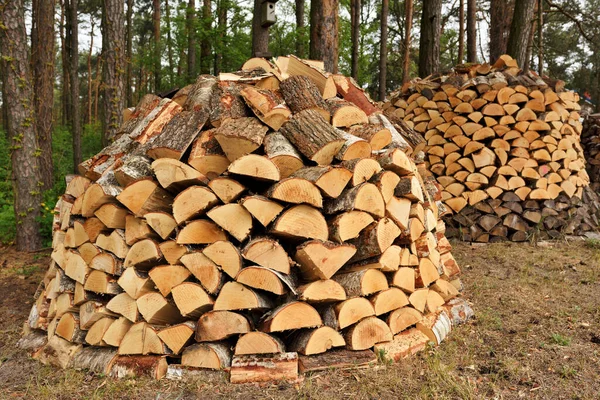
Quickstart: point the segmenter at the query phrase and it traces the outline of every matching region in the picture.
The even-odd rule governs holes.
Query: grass
[[[453,253],[463,268],[462,278],[466,288],[465,295],[474,305],[476,320],[454,330],[441,346],[429,348],[415,356],[394,364],[381,363],[374,368],[348,371],[330,370],[306,376],[302,382],[260,385],[229,385],[222,374],[206,373],[185,381],[152,381],[144,378],[120,380],[69,370],[57,370],[29,359],[14,347],[32,302],[32,297],[43,274],[49,258],[18,254],[9,248],[0,250],[0,291],[5,295],[0,301],[0,387],[0,398],[47,399],[242,399],[412,399],[600,399],[600,306],[600,288],[599,271],[600,249],[581,241],[574,243],[559,242],[549,249],[508,243],[477,247],[456,243]]]

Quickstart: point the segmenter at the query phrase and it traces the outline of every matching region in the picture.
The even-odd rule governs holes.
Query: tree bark
[[[304,57],[305,48],[304,50],[305,22],[305,0],[295,0],[296,24],[296,41],[295,45],[296,49],[296,55],[301,58],[305,58]]]
[[[351,77],[358,81],[359,59],[359,48],[360,26],[361,4],[361,0],[351,0],[350,2],[351,12],[351,41],[352,45],[351,60]]]
[[[384,101],[386,96],[387,88],[387,51],[388,29],[389,0],[382,0],[381,17],[380,47],[379,77],[379,101]]]
[[[53,182],[52,137],[54,93],[54,22],[55,0],[35,0],[35,11],[32,16],[34,29],[32,28],[32,60],[35,97],[36,135],[38,146],[42,154],[40,158],[40,174],[44,189],[51,189]]]
[[[441,17],[442,4],[441,0],[432,0],[423,2],[423,8],[421,22],[421,30],[419,52],[419,76],[424,77],[439,72]]]
[[[165,20],[167,32],[167,50],[169,69],[168,73],[169,81],[169,85],[174,85],[174,78],[173,74],[175,69],[173,53],[173,44],[171,32],[172,27],[171,26],[171,20],[169,0],[165,0]]]
[[[93,43],[95,23],[93,18],[90,14],[90,45],[88,54],[87,59],[87,113],[86,120],[88,124],[92,124],[92,109],[93,105],[92,86],[93,79],[92,78],[92,61]]]
[[[210,32],[212,28],[211,13],[211,0],[203,0],[203,38],[201,44],[201,74],[210,74],[211,54]]]
[[[476,16],[477,4],[476,0],[467,0],[467,62],[472,63],[477,63],[477,18]]]
[[[543,65],[544,59],[543,36],[543,22],[544,24],[543,15],[544,10],[543,5],[543,0],[538,0],[538,42],[538,75],[543,76],[544,69]]]
[[[269,46],[269,31],[267,27],[261,26],[261,8],[262,0],[254,0],[254,6],[252,28],[252,53],[253,57],[270,57]]]
[[[326,71],[334,73],[338,73],[338,50],[339,0],[311,0],[310,23],[310,41],[309,58],[316,60],[322,60]]]
[[[74,173],[78,172],[78,165],[82,162],[81,143],[81,129],[79,91],[79,86],[78,67],[79,63],[78,40],[78,0],[70,0],[69,14],[71,31],[70,36],[70,74],[71,106],[71,121]]]
[[[188,83],[194,82],[196,73],[196,33],[195,29],[196,21],[196,5],[195,0],[188,0],[188,4],[186,13],[187,45],[187,77]]]
[[[225,42],[227,26],[227,7],[226,0],[219,0],[218,4],[217,15],[217,34],[218,42],[215,50],[215,54],[214,75],[218,76],[221,71],[222,67],[223,57],[223,53],[225,46]]]
[[[160,0],[153,0],[153,28],[154,50],[153,58],[154,64],[153,68],[154,70],[154,92],[156,93],[160,92],[161,88],[161,56],[160,33],[160,19],[161,17]]]
[[[490,63],[494,63],[502,54],[506,53],[506,48],[512,17],[511,11],[514,6],[514,0],[491,0],[490,9],[490,41],[489,45],[490,51]]]
[[[462,64],[464,57],[464,44],[465,38],[464,15],[464,0],[460,0],[459,5],[459,31],[458,46],[459,44],[458,51],[458,57],[457,63]]]
[[[125,29],[124,24],[124,0],[105,0],[102,24],[103,34],[103,55],[104,59],[103,70],[104,91],[103,102],[103,145],[108,144],[109,140],[112,140],[121,124],[122,118],[122,111],[124,107],[124,73],[123,75],[125,57],[124,48]]]
[[[507,53],[517,60],[518,64],[521,66],[525,65],[530,34],[532,29],[532,21],[535,8],[536,0],[516,0],[514,10],[507,47]]]
[[[61,120],[63,125],[67,125],[70,120],[70,100],[69,77],[69,69],[68,48],[70,45],[67,40],[67,33],[69,30],[69,22],[66,16],[66,9],[68,4],[68,0],[64,0],[59,2],[61,10],[60,33],[61,47],[62,75],[61,108]]]
[[[127,0],[127,12],[126,17],[127,21],[126,34],[127,46],[126,61],[127,65],[126,74],[126,99],[125,106],[132,105],[134,104],[133,97],[132,69],[132,62],[133,52],[132,48],[133,34],[133,19],[132,21],[134,1],[132,0]]]
[[[410,57],[411,35],[412,28],[413,8],[413,0],[405,0],[405,35],[404,44],[403,67],[403,83],[409,82],[410,77]]]
[[[6,95],[8,113],[9,137],[11,141],[11,151],[12,173],[14,196],[14,209],[17,226],[16,233],[16,243],[19,251],[29,251],[38,250],[41,246],[41,238],[38,219],[40,212],[40,190],[39,157],[35,134],[35,114],[32,78],[30,70],[24,7],[23,0],[3,0],[0,4],[0,22],[3,26],[0,30],[0,48],[4,88]]]

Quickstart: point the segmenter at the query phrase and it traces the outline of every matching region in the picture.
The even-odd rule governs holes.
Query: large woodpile
[[[51,265],[38,292],[20,346],[43,362],[64,367],[84,368],[114,376],[142,375],[178,377],[196,368],[229,370],[231,382],[297,378],[298,372],[371,363],[376,360],[374,349],[380,357],[397,360],[445,338],[452,326],[472,316],[469,305],[460,298],[459,268],[451,253],[443,222],[438,218],[441,194],[422,161],[416,164],[408,155],[411,146],[349,78],[322,73],[318,64],[284,56],[274,66],[261,59],[251,59],[240,73],[204,76],[169,99],[147,94],[128,115],[115,142],[79,166],[81,175],[70,177],[65,194],[57,206]]]
[[[578,94],[564,90],[564,82],[542,79],[532,71],[523,73],[511,57],[504,55],[493,65],[460,65],[449,75],[414,80],[392,95],[390,101],[384,105],[384,112],[394,124],[413,128],[424,140],[416,147],[425,151],[428,168],[443,188],[442,198],[450,215],[446,218],[449,236],[458,236],[467,241],[490,242],[506,240],[520,241],[558,237],[563,234],[578,234],[597,229],[599,201],[588,187],[590,181],[585,168],[585,160],[580,140],[582,127],[579,114]]]
[[[597,194],[600,190],[600,114],[591,114],[586,116],[583,123],[583,129],[581,137],[582,146],[583,146],[587,164],[586,167],[590,180],[590,186]]]

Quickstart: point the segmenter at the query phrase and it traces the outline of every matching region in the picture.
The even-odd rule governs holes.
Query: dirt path
[[[569,244],[563,243],[547,248],[513,244],[499,244],[477,247],[457,243],[453,252],[462,267],[467,297],[473,302],[477,317],[475,321],[454,331],[443,345],[393,366],[382,365],[370,370],[334,371],[311,375],[298,385],[281,384],[262,387],[251,385],[228,385],[220,376],[209,375],[187,382],[132,380],[119,381],[74,371],[56,371],[27,358],[14,347],[48,260],[47,256],[18,254],[11,249],[0,249],[0,399],[73,399],[77,398],[144,399],[242,398],[363,399],[419,398],[460,399],[511,399],[516,398],[555,399],[600,399],[600,244],[579,242]]]

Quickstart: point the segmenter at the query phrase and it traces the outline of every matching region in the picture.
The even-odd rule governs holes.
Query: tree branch
[[[584,29],[580,21],[571,14],[561,6],[556,4],[549,0],[546,0],[546,3],[551,7],[555,8],[562,14],[576,24],[577,27],[583,37],[595,48],[595,43],[592,37],[587,34]]]

